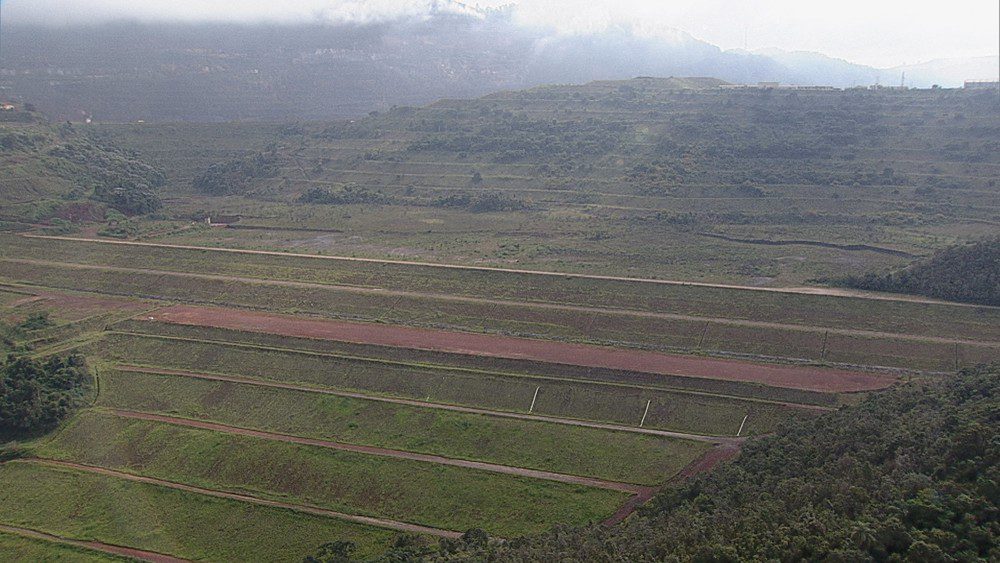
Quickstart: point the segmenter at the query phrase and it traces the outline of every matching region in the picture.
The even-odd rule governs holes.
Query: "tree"
[[[10,356],[0,370],[0,437],[9,439],[41,433],[52,429],[72,411],[80,397],[88,376],[83,356],[72,355],[65,358],[53,357],[43,362],[31,358]]]

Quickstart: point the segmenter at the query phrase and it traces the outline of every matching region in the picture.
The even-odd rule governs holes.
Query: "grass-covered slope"
[[[159,209],[162,205],[156,190],[166,182],[162,171],[146,162],[134,152],[122,148],[106,138],[95,135],[83,125],[64,124],[56,126],[45,124],[37,114],[25,114],[30,117],[22,122],[0,122],[0,216],[0,220],[15,222],[35,222],[54,219],[73,221],[101,221],[107,207],[128,215],[148,213]]]
[[[929,258],[919,261],[906,268],[885,273],[872,273],[862,276],[854,276],[838,280],[840,284],[850,287],[879,291],[916,294],[957,301],[996,306],[1000,306],[1000,237],[968,244],[950,247],[937,252]]]
[[[664,493],[638,515],[617,528],[558,529],[542,536],[486,545],[455,544],[422,552],[425,558],[489,557],[493,561],[803,561],[996,561],[1000,555],[1000,523],[997,503],[1000,471],[1000,364],[964,371],[952,377],[903,386],[871,396],[858,405],[789,427],[775,436],[750,443],[736,461],[673,492]]]

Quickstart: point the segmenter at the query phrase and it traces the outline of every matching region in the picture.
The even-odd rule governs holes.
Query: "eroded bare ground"
[[[889,374],[805,366],[762,364],[743,361],[687,356],[640,350],[625,350],[599,346],[480,334],[465,333],[389,325],[300,318],[238,309],[179,305],[161,309],[144,316],[146,320],[348,342],[428,350],[453,353],[497,357],[650,373],[759,383],[776,387],[827,392],[854,392],[876,390],[891,386],[898,378]]]

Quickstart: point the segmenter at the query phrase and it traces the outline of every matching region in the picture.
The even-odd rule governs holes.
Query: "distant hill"
[[[579,83],[646,76],[713,76],[734,84],[767,81],[820,85],[847,86],[872,84],[880,71],[811,53],[725,51],[680,31],[666,37],[645,37],[619,27],[593,34],[569,35],[518,25],[505,10],[465,13],[444,12],[365,24],[246,25],[125,23],[52,28],[6,23],[0,38],[0,92],[33,102],[55,119],[111,121],[205,121],[351,118],[398,105],[418,105],[442,98],[469,98],[493,92],[556,83]],[[911,71],[915,82],[933,74],[930,69],[922,73]],[[886,73],[884,82],[896,82],[895,74]]]

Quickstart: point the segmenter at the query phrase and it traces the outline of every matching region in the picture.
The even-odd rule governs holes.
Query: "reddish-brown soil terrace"
[[[687,356],[639,350],[491,335],[465,333],[389,325],[314,319],[236,309],[177,305],[158,310],[143,317],[148,320],[301,337],[482,356],[488,356],[650,373],[759,383],[777,387],[827,392],[854,392],[880,389],[892,385],[896,379],[893,375],[809,366],[762,364],[743,361]]]

